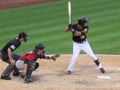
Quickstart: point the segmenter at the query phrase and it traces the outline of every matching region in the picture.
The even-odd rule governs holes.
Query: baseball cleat
[[[11,77],[3,75],[1,75],[1,79],[7,80],[11,80]]]
[[[100,73],[103,73],[104,75],[105,71],[103,68],[98,69],[102,72]]]
[[[20,74],[20,72],[13,72],[13,76],[19,76]]]
[[[66,73],[68,74],[72,74],[72,71],[67,71]]]
[[[24,83],[29,83],[29,80],[24,80]]]
[[[29,78],[26,79],[25,77],[24,82],[24,83],[28,83],[33,82],[32,78],[27,79]]]

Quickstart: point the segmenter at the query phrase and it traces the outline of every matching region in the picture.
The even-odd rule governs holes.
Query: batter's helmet
[[[18,36],[19,40],[20,38],[24,38],[24,40],[26,43],[27,39],[28,36],[26,32],[20,32]]]
[[[88,21],[89,23],[88,18],[82,16],[82,18],[81,16],[78,20],[78,24],[83,25],[84,23],[88,23]]]
[[[42,50],[46,47],[42,44],[37,44],[36,46],[35,44],[35,49],[38,50]]]

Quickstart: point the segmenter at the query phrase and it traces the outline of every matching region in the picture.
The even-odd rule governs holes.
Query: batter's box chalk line
[[[109,70],[118,71],[120,71],[120,67],[109,67],[105,69]]]

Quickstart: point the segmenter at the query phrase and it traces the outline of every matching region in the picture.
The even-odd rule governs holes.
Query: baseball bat
[[[71,2],[69,0],[68,5],[68,19],[70,25],[71,23]]]

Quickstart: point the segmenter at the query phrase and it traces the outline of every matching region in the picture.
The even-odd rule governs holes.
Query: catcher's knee
[[[39,66],[39,63],[37,62],[29,62],[28,65],[28,69],[32,71],[36,70]]]
[[[37,62],[36,61],[35,66],[34,70],[35,70],[39,67],[39,63]]]

